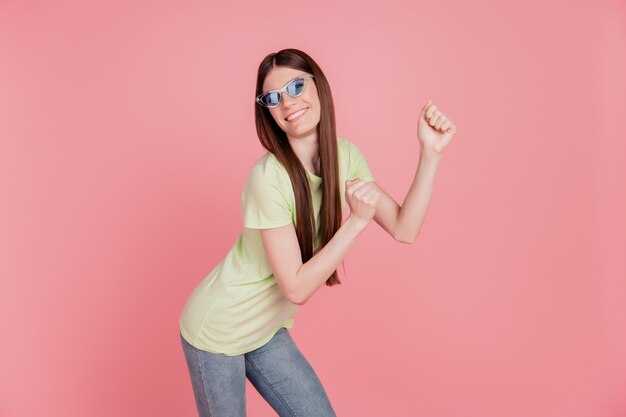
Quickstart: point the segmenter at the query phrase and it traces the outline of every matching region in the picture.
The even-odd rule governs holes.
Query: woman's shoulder
[[[248,176],[248,182],[276,182],[281,183],[288,174],[286,170],[273,153],[268,151],[260,157],[253,165]]]
[[[360,151],[356,144],[349,140],[343,137],[338,137],[338,151],[339,157],[344,159],[349,160],[353,159],[353,154],[360,152]]]
[[[337,138],[338,144],[338,150],[341,151],[343,150],[350,151],[357,146],[352,142],[353,141],[347,139],[344,137],[339,137]]]
[[[344,148],[348,147],[351,143],[351,142],[343,137],[337,137],[338,147],[338,149]]]

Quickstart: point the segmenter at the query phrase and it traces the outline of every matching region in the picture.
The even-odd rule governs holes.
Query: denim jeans
[[[325,391],[318,377],[309,363],[294,343],[288,329],[281,327],[268,343],[256,349],[241,355],[233,356],[208,352],[194,347],[180,335],[198,411],[200,417],[246,417],[246,377],[261,395],[280,416],[319,417],[336,416]]]

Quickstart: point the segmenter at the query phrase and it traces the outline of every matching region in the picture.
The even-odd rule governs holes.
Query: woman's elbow
[[[400,234],[394,235],[394,239],[399,242],[401,243],[408,244],[414,244],[417,239],[418,234],[419,236],[419,230],[416,234],[408,235],[404,235]]]
[[[292,304],[301,305],[305,304],[308,299],[294,289],[293,290],[288,292],[286,295],[287,300]]]
[[[298,296],[290,295],[292,296],[288,297],[288,301],[292,303],[292,304],[301,305],[305,304],[308,299]]]

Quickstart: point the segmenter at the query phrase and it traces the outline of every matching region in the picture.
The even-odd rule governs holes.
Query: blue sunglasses
[[[275,108],[280,104],[281,98],[283,92],[292,97],[296,97],[300,95],[304,88],[306,80],[315,76],[311,74],[306,74],[292,80],[282,88],[277,90],[271,90],[256,97],[256,101],[259,105],[270,108]]]

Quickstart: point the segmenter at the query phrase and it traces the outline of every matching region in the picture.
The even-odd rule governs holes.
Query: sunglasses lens
[[[289,84],[286,89],[287,93],[292,96],[298,96],[302,92],[304,85],[304,79],[296,79]]]
[[[271,107],[275,107],[280,101],[280,93],[276,92],[271,92],[266,94],[261,97],[261,100],[266,106]]]

